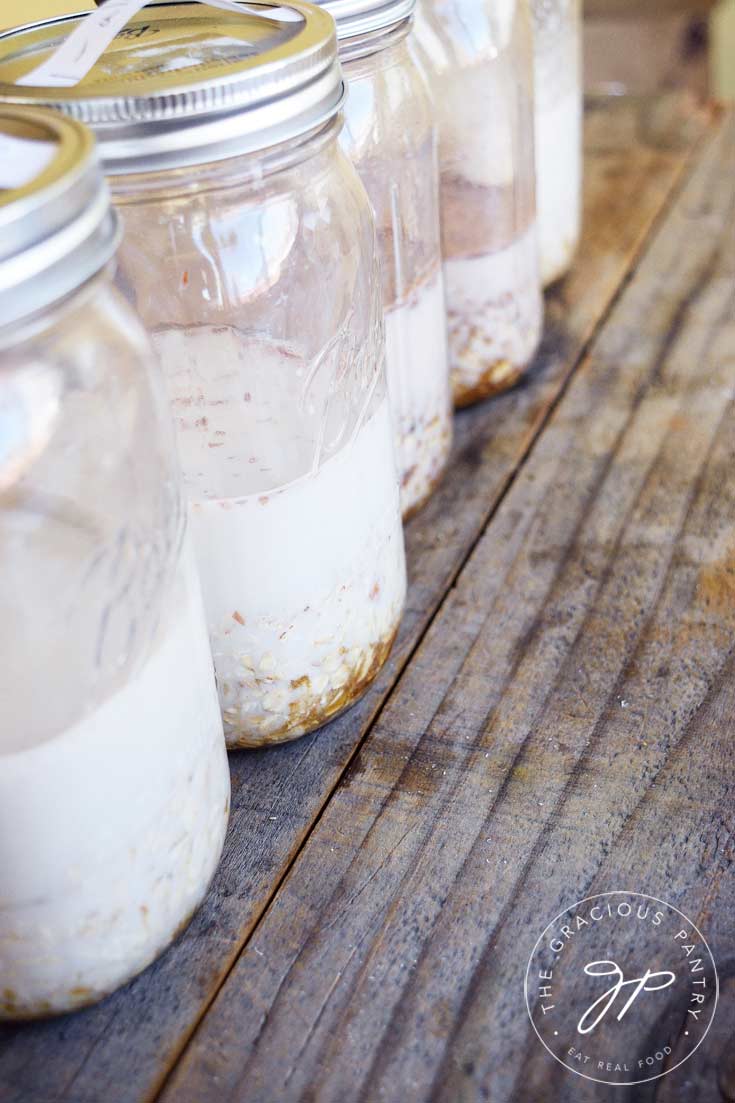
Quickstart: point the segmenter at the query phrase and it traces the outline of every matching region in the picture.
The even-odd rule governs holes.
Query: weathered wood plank
[[[717,1027],[682,1072],[629,1096],[720,1103],[719,1084],[733,1079],[727,1037],[735,1017],[735,773],[731,730],[735,693],[735,123],[732,118],[706,152],[478,545],[394,692],[167,1084],[162,1102],[341,1101],[609,1100],[613,1089],[580,1080],[553,1062],[531,1032],[523,997],[523,975],[535,940],[558,911],[589,894],[623,887],[665,898],[703,924],[725,982]]]
[[[410,528],[408,536],[411,580],[407,612],[394,655],[365,702],[318,735],[277,750],[232,756],[233,798],[232,822],[222,866],[208,899],[187,932],[157,965],[120,993],[99,1006],[58,1022],[0,1028],[0,1096],[8,1103],[108,1103],[135,1103],[152,1097],[208,1005],[421,636],[557,398],[587,342],[599,324],[677,182],[705,122],[699,117],[686,118],[667,108],[652,115],[648,104],[601,104],[588,118],[587,231],[577,270],[550,301],[550,329],[532,384],[484,408],[466,413],[459,420],[454,466],[436,498]]]

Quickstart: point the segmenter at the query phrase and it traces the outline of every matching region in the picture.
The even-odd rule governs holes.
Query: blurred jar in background
[[[647,4],[636,0],[584,0],[584,70],[585,90],[591,94],[640,95],[649,97],[686,91],[697,101],[705,101],[711,92],[711,71],[709,18],[718,9],[723,12],[729,5],[710,0],[648,0]]]
[[[531,0],[534,34],[535,90],[536,197],[538,214],[540,261],[542,282],[546,286],[563,276],[570,267],[578,245],[581,225],[582,139],[581,0]]]
[[[0,119],[0,287],[0,622],[2,626],[0,765],[0,1018],[28,1017],[71,1009],[100,998],[141,970],[171,941],[203,897],[221,853],[229,806],[229,774],[201,596],[186,536],[185,514],[165,393],[143,329],[111,283],[116,227],[89,130],[50,112],[1,106]]]
[[[415,0],[372,0],[331,0],[323,5],[336,20],[340,59],[349,84],[341,143],[355,165],[366,188],[375,214],[381,258],[382,292],[385,315],[387,377],[394,424],[404,518],[416,511],[430,495],[448,462],[452,432],[451,403],[439,226],[437,137],[433,107],[426,81],[408,47]]]
[[[102,158],[124,226],[119,278],[142,316],[160,355],[175,419],[228,744],[233,747],[275,743],[316,729],[360,697],[388,655],[405,597],[405,562],[390,412],[385,380],[383,324],[374,223],[365,189],[337,141],[343,92],[333,20],[317,7],[262,4],[263,15],[219,11],[201,4],[149,6],[132,20],[83,81],[64,92],[25,86],[23,95],[58,96],[59,104],[97,122]],[[58,41],[58,23],[6,38],[0,80],[13,81],[43,56],[42,39]]]
[[[420,60],[428,74],[439,121],[442,247],[448,316],[451,377],[455,403],[461,407],[501,391],[516,383],[530,363],[540,340],[543,310],[538,259],[533,141],[533,60],[530,22],[525,0],[421,0],[415,24]]]

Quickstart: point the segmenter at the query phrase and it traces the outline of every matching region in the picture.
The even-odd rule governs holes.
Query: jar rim
[[[341,44],[349,39],[382,33],[406,21],[413,15],[416,5],[416,0],[314,0],[333,16],[336,24],[338,42]]]
[[[380,54],[405,41],[412,30],[414,23],[414,18],[412,14],[400,22],[391,25],[384,29],[339,40],[339,58],[349,78],[352,76],[351,63]],[[411,64],[415,66],[415,59],[410,57]]]

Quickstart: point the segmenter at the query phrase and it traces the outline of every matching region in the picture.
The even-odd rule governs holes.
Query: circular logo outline
[[[679,1068],[690,1059],[705,1040],[714,1020],[719,1000],[719,979],[715,959],[707,941],[697,926],[679,909],[662,899],[644,893],[625,890],[614,890],[595,894],[583,898],[563,909],[548,923],[535,943],[529,957],[524,979],[524,997],[529,1020],[538,1039],[548,1054],[566,1070],[589,1081],[615,1087],[631,1087],[660,1079]],[[692,929],[700,939],[709,956],[714,971],[715,983],[714,1003],[709,1021],[700,1039],[690,1052],[675,1065],[653,1076],[629,1082],[604,1080],[585,1073],[568,1065],[550,1049],[537,1028],[533,1018],[529,1001],[529,977],[534,957],[547,932],[566,914],[589,902],[614,896],[626,896],[639,898],[661,905],[680,916]]]

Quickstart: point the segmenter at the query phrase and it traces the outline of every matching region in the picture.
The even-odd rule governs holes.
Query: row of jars
[[[313,731],[358,699],[386,659],[399,624],[406,588],[402,519],[426,501],[446,465],[451,441],[451,407],[485,397],[517,380],[533,356],[543,324],[539,253],[546,281],[568,269],[578,236],[580,105],[576,0],[535,0],[539,235],[534,201],[533,78],[527,7],[517,0],[424,0],[414,22],[413,0],[330,0],[321,8],[293,0],[223,11],[207,5],[155,4],[131,17],[93,64],[78,61],[100,50],[101,14],[50,21],[0,37],[0,557],[4,658],[0,671],[0,1019],[64,1011],[97,1000],[140,970],[160,952],[202,899],[220,856],[230,804],[225,747],[261,746]]]

